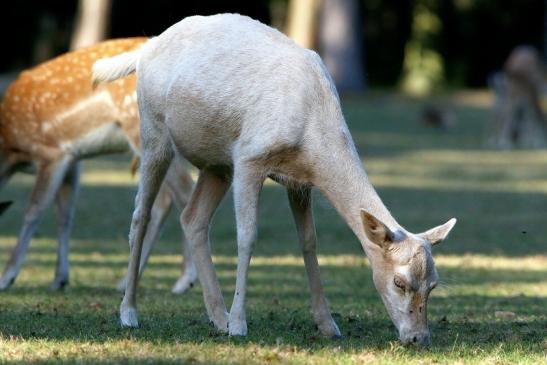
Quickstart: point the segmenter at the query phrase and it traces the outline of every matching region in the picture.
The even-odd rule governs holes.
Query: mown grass
[[[389,363],[411,364],[434,363],[546,363],[547,342],[547,227],[545,221],[547,206],[547,151],[524,151],[499,152],[483,148],[485,124],[489,117],[487,108],[455,102],[452,107],[459,123],[447,133],[429,129],[417,123],[422,103],[383,95],[347,99],[343,108],[370,177],[387,205],[402,224],[417,232],[456,216],[459,221],[449,240],[433,250],[443,285],[432,293],[428,310],[434,345],[427,352],[399,346],[393,327],[372,284],[370,268],[355,237],[327,202],[316,193],[315,207],[322,275],[334,315],[344,336],[342,340],[321,339],[311,318],[306,277],[283,188],[267,183],[261,198],[259,236],[250,270],[247,313],[249,324],[248,338],[233,338],[217,334],[207,321],[199,284],[185,296],[173,296],[169,290],[180,272],[180,231],[173,213],[143,279],[139,296],[141,328],[132,330],[119,328],[117,312],[121,295],[114,289],[127,264],[127,233],[135,190],[134,181],[127,172],[128,158],[99,159],[87,162],[71,246],[71,284],[63,293],[48,293],[55,263],[55,227],[52,211],[48,212],[30,248],[25,266],[12,289],[0,294],[0,362],[9,363],[278,363],[312,364]],[[212,240],[215,262],[228,306],[231,302],[235,278],[236,248],[232,201],[226,198],[215,219]],[[0,263],[5,263],[18,231],[29,188],[29,176],[16,178],[0,195],[1,199],[15,199],[15,204],[0,220]],[[514,319],[496,319],[497,310],[515,312]]]

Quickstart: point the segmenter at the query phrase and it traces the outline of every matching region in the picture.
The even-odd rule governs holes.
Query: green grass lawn
[[[284,189],[272,183],[266,185],[261,198],[258,240],[250,269],[247,312],[249,337],[233,338],[216,333],[207,320],[199,284],[183,297],[169,293],[180,271],[180,229],[173,213],[142,280],[138,299],[141,329],[121,329],[118,322],[118,307],[122,296],[114,289],[126,266],[128,249],[126,240],[135,192],[135,180],[129,176],[128,156],[87,161],[71,245],[71,284],[63,293],[49,293],[47,289],[53,278],[56,252],[56,231],[52,209],[48,212],[32,244],[21,274],[10,291],[0,293],[0,363],[249,363],[341,364],[360,363],[393,363],[408,364],[443,363],[530,364],[547,363],[547,151],[493,151],[482,147],[490,115],[487,108],[466,103],[469,98],[448,98],[442,101],[452,107],[458,122],[452,130],[443,132],[422,126],[417,120],[422,103],[384,95],[349,98],[343,103],[347,120],[369,174],[384,201],[401,224],[417,233],[454,217],[460,220],[447,241],[433,249],[442,285],[432,293],[428,308],[433,345],[430,350],[420,351],[398,345],[396,332],[373,286],[370,267],[356,238],[326,200],[316,193],[315,206],[322,276],[334,316],[345,338],[338,340],[323,339],[317,332],[309,308],[307,281]],[[236,246],[232,199],[226,198],[215,218],[211,236],[215,263],[228,306],[231,302],[235,282]],[[0,265],[4,265],[15,242],[32,179],[21,175],[0,193],[1,200],[12,199],[16,202],[0,219]],[[495,311],[511,311],[517,315],[512,319],[497,319]]]

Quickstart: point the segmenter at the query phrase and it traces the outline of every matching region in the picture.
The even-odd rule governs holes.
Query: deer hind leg
[[[520,103],[513,109],[512,120],[510,132],[510,138],[513,145],[517,144],[521,141],[525,116],[526,113],[524,103]]]
[[[13,251],[0,280],[0,290],[4,290],[10,287],[15,280],[19,272],[24,259],[31,239],[38,225],[43,214],[44,209],[51,203],[63,180],[67,171],[71,166],[73,162],[71,158],[66,156],[62,159],[51,163],[44,164],[38,168],[35,184],[27,207],[25,212],[23,225],[20,232],[17,243]]]
[[[139,280],[143,273],[147,263],[153,247],[159,238],[166,219],[174,202],[180,214],[188,202],[194,185],[191,177],[188,172],[180,162],[178,158],[174,158],[169,167],[152,208],[150,221],[144,239],[139,272]],[[197,279],[197,271],[192,259],[190,251],[183,237],[183,252],[184,258],[183,273],[172,290],[173,293],[182,294],[192,287]],[[123,279],[118,283],[117,288],[120,292],[124,292],[127,285],[127,280],[128,276],[127,272]]]
[[[152,248],[157,241],[161,233],[166,217],[167,217],[172,205],[171,195],[168,188],[164,182],[161,186],[156,198],[152,207],[150,218],[144,239],[140,262],[138,279],[139,281],[142,276],[150,255]],[[128,281],[128,274],[127,272],[123,279],[118,283],[117,287],[120,292],[124,292]]]
[[[182,212],[188,203],[193,190],[193,181],[188,171],[180,158],[175,158],[166,176],[165,183],[170,187],[171,197],[180,213]],[[184,259],[182,265],[182,273],[172,289],[172,293],[177,294],[183,294],[191,288],[198,279],[198,275],[196,266],[192,257],[190,248],[188,243],[184,236],[184,232],[182,232],[182,251]]]
[[[184,232],[183,235],[183,252],[184,260],[182,266],[182,274],[179,278],[174,285],[171,290],[173,294],[183,294],[193,287],[198,279],[198,274],[196,266],[192,256],[191,250],[188,243],[184,239]]]
[[[9,180],[15,171],[15,167],[8,158],[4,158],[4,157],[0,155],[0,188],[1,190]],[[14,202],[10,201],[4,201],[0,203],[0,215],[2,215],[9,207]]]
[[[10,160],[10,158],[4,157],[0,155],[0,189],[4,187],[4,186],[10,179],[13,174],[16,170],[16,166]]]
[[[69,241],[71,233],[75,208],[79,190],[80,162],[75,162],[68,170],[56,195],[56,206],[58,233],[59,239],[57,261],[54,281],[50,287],[51,290],[59,290],[64,288],[69,282],[69,262],[68,258],[69,250]]]
[[[209,226],[215,211],[224,196],[230,185],[229,179],[219,176],[212,172],[205,169],[200,172],[198,180],[189,201],[181,215],[181,224],[192,252],[192,257],[196,265],[200,281],[203,288],[204,301],[209,318],[219,331],[226,332],[228,328],[228,318],[226,308],[212,260],[209,242]]]
[[[535,127],[538,127],[534,128],[537,132],[532,138],[532,147],[544,147],[546,143],[547,133],[547,121],[544,113],[541,106],[540,93],[540,86],[533,86],[530,99],[531,107],[531,117]]]
[[[142,130],[148,131],[142,134],[142,165],[135,209],[133,214],[129,238],[130,253],[128,269],[128,281],[123,300],[120,306],[120,317],[122,326],[133,327],[138,327],[136,303],[136,290],[139,272],[141,253],[144,239],[151,216],[151,210],[169,165],[173,157],[173,153],[167,129],[163,123],[154,119],[148,119],[144,112],[141,119]]]
[[[253,246],[256,239],[257,223],[257,213],[259,196],[263,183],[265,177],[258,173],[250,166],[236,163],[234,170],[234,201],[236,217],[237,231],[238,259],[237,267],[236,286],[232,305],[229,318],[229,334],[235,336],[243,336],[247,335],[247,327],[245,309],[245,304],[248,270],[252,253]]]
[[[313,316],[319,330],[324,336],[333,337],[340,337],[341,335],[337,325],[331,315],[326,297],[325,297],[321,281],[319,267],[316,252],[316,234],[312,208],[311,188],[305,187],[299,190],[287,188],[290,205],[296,226],[300,244],[303,254],[311,295],[311,303]]]

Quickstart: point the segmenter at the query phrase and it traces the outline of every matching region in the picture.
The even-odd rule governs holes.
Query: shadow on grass
[[[173,312],[144,309],[141,315],[141,327],[137,329],[123,329],[119,327],[117,313],[109,310],[90,310],[67,314],[60,310],[49,312],[40,307],[29,309],[2,309],[0,333],[7,337],[12,336],[26,340],[70,341],[81,342],[106,343],[130,338],[135,341],[170,344],[211,342],[238,345],[257,344],[263,346],[275,347],[280,344],[311,350],[329,347],[340,347],[344,351],[390,348],[389,342],[396,340],[395,330],[386,315],[375,316],[365,313],[361,314],[335,313],[334,317],[345,337],[340,340],[323,339],[317,331],[308,309],[301,306],[294,308],[279,306],[267,310],[253,309],[248,312],[249,336],[245,338],[233,338],[219,333],[209,324],[202,311],[200,315],[195,315],[196,308],[183,309]],[[510,342],[511,346],[531,347],[530,351],[542,352],[541,344],[547,325],[547,318],[523,319],[511,322],[501,321],[488,317],[474,319],[467,314],[462,315],[432,316],[431,323],[434,344],[433,351],[445,352],[451,349],[456,341],[461,345],[479,346],[486,349]],[[496,299],[515,302],[515,308],[522,306],[537,306],[541,298],[525,297],[517,299],[500,297]],[[469,299],[456,297],[436,300],[437,304],[443,305]],[[474,301],[487,301],[492,298],[478,298]]]
[[[402,224],[412,230],[418,232],[442,223],[452,217],[457,217],[459,221],[447,242],[435,248],[435,253],[460,254],[469,252],[490,255],[527,256],[546,253],[544,237],[547,237],[547,226],[543,221],[547,198],[547,194],[477,192],[469,191],[445,191],[421,189],[382,188],[378,191],[386,204]],[[99,252],[105,255],[127,252],[126,238],[133,206],[134,190],[122,187],[89,187],[84,187],[77,209],[73,238],[80,241],[70,247],[73,253]],[[296,235],[284,189],[277,186],[266,186],[262,195],[259,216],[258,241],[255,252],[262,256],[298,254]],[[362,254],[362,250],[356,238],[332,207],[320,194],[316,193],[315,212],[319,243],[319,254]],[[212,246],[215,254],[236,255],[235,230],[231,194],[228,195],[215,217],[212,230]],[[17,203],[0,219],[0,232],[5,236],[11,236],[13,246],[21,223],[24,205],[22,189],[11,185],[7,192]],[[172,213],[162,238],[156,248],[156,252],[180,254],[181,233],[176,214]],[[56,229],[53,214],[48,214],[35,237],[56,240]],[[31,252],[41,249],[31,244]],[[55,251],[54,245],[48,245],[48,250]]]
[[[323,265],[323,277],[335,318],[345,338],[340,341],[325,340],[318,334],[308,308],[309,296],[303,266],[285,265],[257,265],[251,267],[248,292],[248,305],[249,337],[241,339],[218,334],[210,325],[206,318],[199,286],[184,296],[174,296],[166,291],[176,277],[161,274],[162,270],[177,269],[176,265],[152,264],[139,292],[141,328],[134,330],[121,329],[118,324],[118,307],[121,295],[110,287],[75,284],[62,293],[47,294],[44,287],[29,288],[17,285],[5,293],[0,293],[0,333],[6,337],[14,336],[23,340],[43,340],[103,343],[128,339],[150,343],[204,343],[239,345],[255,344],[272,347],[281,344],[307,350],[340,347],[342,351],[389,349],[391,341],[396,341],[395,331],[372,284],[370,268],[364,267],[345,267],[333,265]],[[494,350],[499,344],[528,347],[530,352],[541,353],[544,334],[547,329],[544,297],[529,295],[461,295],[448,289],[443,296],[433,294],[428,307],[434,340],[433,351],[442,353],[453,349],[456,340],[460,346],[472,346]],[[516,272],[512,270],[486,270],[445,268],[446,273],[462,279],[457,285],[475,284],[491,286],[496,283],[541,283],[543,278],[536,272]],[[226,300],[232,298],[235,265],[220,264],[217,267]],[[511,322],[495,320],[494,312],[499,310],[516,312],[516,320]],[[78,262],[100,272],[112,269],[110,263],[98,264]],[[33,262],[33,267],[39,269],[39,262]]]

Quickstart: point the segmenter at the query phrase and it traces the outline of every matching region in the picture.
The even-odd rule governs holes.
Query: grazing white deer
[[[136,153],[140,151],[138,109],[136,103],[135,77],[129,77],[93,90],[91,79],[91,66],[97,59],[114,55],[140,47],[147,38],[131,38],[108,41],[63,55],[22,73],[9,87],[3,99],[0,112],[0,145],[2,156],[0,164],[0,185],[4,184],[14,172],[27,169],[34,169],[37,176],[17,244],[0,280],[0,290],[6,289],[14,282],[22,264],[29,244],[45,208],[55,199],[58,217],[59,245],[55,278],[51,288],[56,290],[65,286],[69,279],[69,264],[68,260],[69,240],[79,183],[79,161],[84,158],[110,153],[132,150]],[[159,196],[154,206],[152,223],[148,230],[141,270],[143,269],[150,250],[160,231],[164,220],[173,202],[182,211],[190,195],[193,185],[191,178],[181,162],[173,162]],[[180,292],[188,288],[198,277],[189,255],[186,255],[186,270],[172,290]],[[121,286],[125,287],[123,280]]]
[[[311,189],[314,185],[329,199],[359,239],[371,262],[375,285],[404,343],[427,344],[430,338],[426,314],[427,298],[438,280],[431,254],[431,246],[443,240],[455,224],[455,219],[421,234],[412,234],[399,225],[382,202],[367,177],[342,114],[339,98],[332,81],[319,56],[312,51],[301,48],[283,34],[250,18],[232,14],[223,14],[207,17],[189,17],[174,25],[138,50],[94,63],[94,81],[110,81],[136,71],[139,109],[141,114],[142,172],[130,234],[131,253],[129,267],[129,281],[120,309],[122,326],[138,326],[136,306],[136,281],[141,248],[155,195],[172,158],[181,154],[200,169],[198,181],[181,218],[203,288],[206,308],[209,316],[218,329],[233,335],[247,335],[245,304],[247,274],[256,232],[258,198],[265,178],[270,177],[286,186],[302,249],[310,286],[313,315],[320,331],[326,336],[339,336],[340,332],[330,313],[323,291],[316,254],[316,238],[311,205]],[[237,226],[238,265],[234,300],[228,316],[213,265],[208,243],[210,218],[232,182]]]

